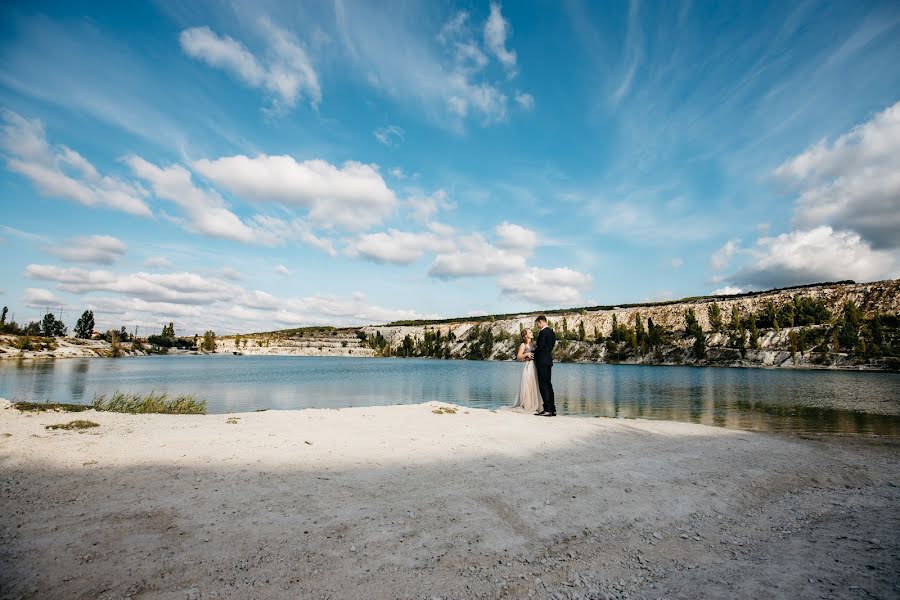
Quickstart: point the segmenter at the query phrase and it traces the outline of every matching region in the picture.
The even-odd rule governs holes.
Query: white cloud
[[[720,271],[726,268],[730,263],[735,254],[740,250],[741,238],[735,238],[727,241],[724,245],[714,252],[710,259],[710,263],[713,270]]]
[[[398,126],[392,125],[387,126],[376,129],[373,134],[380,143],[386,146],[391,147],[400,145],[404,140],[404,130]]]
[[[90,162],[75,151],[64,146],[52,147],[47,140],[43,125],[39,120],[29,120],[12,111],[4,110],[0,114],[3,122],[1,143],[6,155],[7,168],[28,178],[42,195],[72,200],[87,206],[103,206],[141,216],[151,216],[151,211],[143,199],[146,194],[140,187],[114,177],[100,175]]]
[[[280,275],[285,276],[291,276],[291,271],[285,266],[280,264],[275,267],[275,272]]]
[[[319,325],[325,324],[350,326],[385,322],[394,320],[428,318],[434,315],[423,315],[412,310],[393,309],[367,303],[364,295],[356,293],[346,297],[317,295],[302,297],[278,297],[260,290],[249,291],[215,278],[188,272],[165,274],[115,272],[32,264],[26,268],[26,276],[32,279],[54,282],[58,290],[83,295],[78,304],[93,309],[97,315],[98,328],[139,325],[154,330],[170,320],[176,319],[176,333],[188,335],[211,328],[220,333],[259,331],[281,326]],[[39,288],[27,288],[26,299],[32,308],[65,305],[52,291]],[[93,296],[95,292],[115,294],[113,296]]]
[[[531,94],[525,93],[517,93],[515,96],[515,100],[519,107],[526,111],[534,108],[534,98]]]
[[[238,281],[243,279],[243,275],[237,270],[231,267],[223,267],[220,271],[222,277],[229,280],[234,281]]]
[[[220,36],[206,26],[187,29],[181,32],[179,38],[182,49],[188,56],[229,72],[251,87],[264,89],[273,96],[274,109],[293,108],[300,97],[306,97],[314,107],[321,101],[322,94],[318,76],[305,50],[291,34],[275,25],[268,19],[264,17],[257,23],[267,46],[267,53],[263,59],[259,59],[240,42],[228,36]]]
[[[159,274],[142,272],[122,274],[104,270],[87,270],[79,268],[63,268],[50,265],[31,264],[26,267],[25,276],[31,279],[55,282],[60,290],[77,294],[96,291],[113,292],[137,297],[147,301],[168,302],[179,304],[204,304],[212,301],[233,298],[235,294],[235,287],[225,283],[188,272]]]
[[[545,269],[532,267],[522,272],[511,273],[500,278],[499,283],[504,294],[538,304],[550,305],[571,304],[577,302],[580,298],[582,293],[591,288],[592,280],[590,276],[568,268]]]
[[[501,8],[498,3],[492,2],[490,6],[490,14],[484,26],[484,35],[485,45],[503,66],[512,74],[514,74],[516,65],[517,58],[516,51],[506,49],[506,42],[511,30],[509,23],[503,16],[501,12]]]
[[[295,218],[289,221],[275,217],[263,215],[256,215],[252,220],[252,224],[262,242],[270,245],[279,244],[289,240],[294,240],[302,242],[318,249],[330,256],[335,256],[337,252],[331,240],[315,234],[310,225],[301,219]]]
[[[161,256],[152,256],[145,259],[144,263],[143,263],[145,267],[159,269],[166,269],[171,267],[171,261],[167,257]]]
[[[791,232],[774,237],[761,238],[749,252],[753,261],[727,278],[733,285],[759,289],[849,279],[862,282],[897,277],[896,260],[891,253],[874,249],[855,232],[835,231],[830,226],[821,226],[811,230]]]
[[[179,165],[173,165],[162,169],[138,156],[131,156],[125,159],[136,176],[148,182],[157,197],[170,201],[178,205],[188,217],[187,221],[181,224],[188,230],[212,236],[244,242],[250,242],[259,240],[252,229],[226,207],[224,200],[215,190],[198,188],[193,184],[190,171]]]
[[[409,264],[418,260],[427,253],[452,251],[454,244],[452,239],[430,232],[406,232],[392,229],[386,232],[379,232],[360,236],[348,249],[348,253],[354,256],[361,256],[380,263],[403,264]]]
[[[427,23],[429,11],[413,6],[405,18],[399,20],[394,12],[381,10],[377,5],[356,4],[350,7],[339,1],[335,6],[339,37],[347,53],[365,79],[380,91],[402,102],[417,103],[433,121],[452,130],[461,130],[466,120],[473,119],[485,125],[506,121],[512,91],[507,76],[493,74],[487,68],[493,53],[485,45],[485,31],[481,24],[471,23],[467,12],[458,12],[440,28],[436,36],[422,36],[422,23]],[[499,13],[499,6],[490,28],[492,41],[499,33],[505,43],[508,34],[508,24]],[[515,65],[515,52],[502,45],[497,47],[503,60],[507,60],[507,75]]]
[[[531,255],[538,243],[538,237],[536,232],[523,226],[507,222],[503,222],[495,228],[498,240],[497,245],[508,250],[520,253],[526,256]]]
[[[402,169],[398,167],[394,167],[387,172],[394,178],[402,180],[407,178],[406,174]]]
[[[719,288],[712,291],[712,295],[719,296],[731,295],[735,295],[744,293],[744,290],[740,288],[732,286],[724,286],[726,287]]]
[[[50,309],[54,310],[60,307],[67,307],[66,301],[57,296],[51,291],[40,288],[26,288],[23,295],[22,300],[25,306],[30,308],[42,310]]]
[[[669,261],[670,263],[671,268],[675,269],[679,269],[684,264],[684,260],[680,257],[674,257]]]
[[[442,210],[451,210],[455,208],[455,204],[448,200],[447,194],[444,190],[440,189],[427,196],[412,196],[406,201],[410,208],[410,216],[416,221],[423,224],[431,222],[437,213]]]
[[[212,182],[245,199],[261,201],[275,201],[308,208],[310,221],[318,226],[343,228],[349,230],[364,230],[384,220],[395,208],[397,201],[394,193],[387,185],[375,165],[349,161],[339,168],[323,160],[296,161],[293,157],[260,155],[254,158],[237,155],[213,160],[200,160],[193,163],[194,169]]]
[[[435,277],[447,278],[496,275],[515,272],[523,272],[526,268],[526,257],[519,252],[500,248],[489,243],[479,234],[472,234],[458,239],[456,250],[437,255],[429,270],[429,274]]]
[[[900,101],[829,144],[824,140],[779,166],[774,172],[775,177],[795,187],[800,193],[795,209],[794,219],[798,226],[804,229],[826,224],[838,230],[853,230],[876,249],[900,247]]]
[[[44,248],[49,252],[68,262],[111,264],[127,253],[127,245],[120,240],[112,236],[94,235],[94,236],[74,238],[66,241],[60,246]]]

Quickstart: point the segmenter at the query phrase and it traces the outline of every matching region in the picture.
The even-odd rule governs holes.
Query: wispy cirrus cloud
[[[292,109],[301,97],[306,97],[314,108],[321,102],[322,94],[319,78],[305,49],[291,33],[277,26],[265,17],[261,17],[257,23],[259,32],[266,45],[266,55],[258,57],[242,43],[226,35],[219,35],[206,26],[195,27],[183,30],[178,38],[183,51],[190,57],[230,73],[248,86],[265,90],[270,96],[276,109]]]

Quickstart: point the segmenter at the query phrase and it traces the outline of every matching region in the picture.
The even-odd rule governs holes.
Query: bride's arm
[[[518,349],[516,357],[516,360],[521,361],[525,361],[526,359],[527,354],[525,351],[526,345],[525,343],[521,343]]]

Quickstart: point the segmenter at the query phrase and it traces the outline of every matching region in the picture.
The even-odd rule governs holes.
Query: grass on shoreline
[[[81,412],[92,409],[90,405],[85,405],[62,403],[56,403],[46,402],[42,403],[22,402],[14,402],[13,407],[21,411],[26,412],[63,411],[61,412]]]
[[[169,399],[167,394],[151,392],[145,396],[120,392],[115,392],[110,398],[103,394],[94,396],[92,408],[99,411],[138,414],[154,413],[159,414],[206,414],[206,400],[198,400],[193,394],[185,394]]]
[[[48,425],[44,428],[48,430],[82,430],[96,427],[100,427],[98,423],[92,421],[79,419],[66,423]]]
[[[30,402],[14,402],[12,407],[24,412],[43,412],[47,411],[70,412],[81,412],[93,409],[98,411],[137,414],[206,414],[206,400],[198,400],[193,394],[185,394],[169,399],[167,394],[151,392],[147,395],[131,394],[116,391],[110,398],[106,394],[95,395],[91,405],[46,402],[42,403]]]

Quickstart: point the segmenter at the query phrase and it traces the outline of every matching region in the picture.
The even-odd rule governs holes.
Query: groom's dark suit
[[[551,379],[551,373],[553,361],[552,353],[556,342],[556,335],[550,327],[545,327],[539,333],[537,338],[536,347],[533,354],[533,359],[537,374],[538,384],[543,403],[543,409],[545,412],[556,413],[554,394]]]

